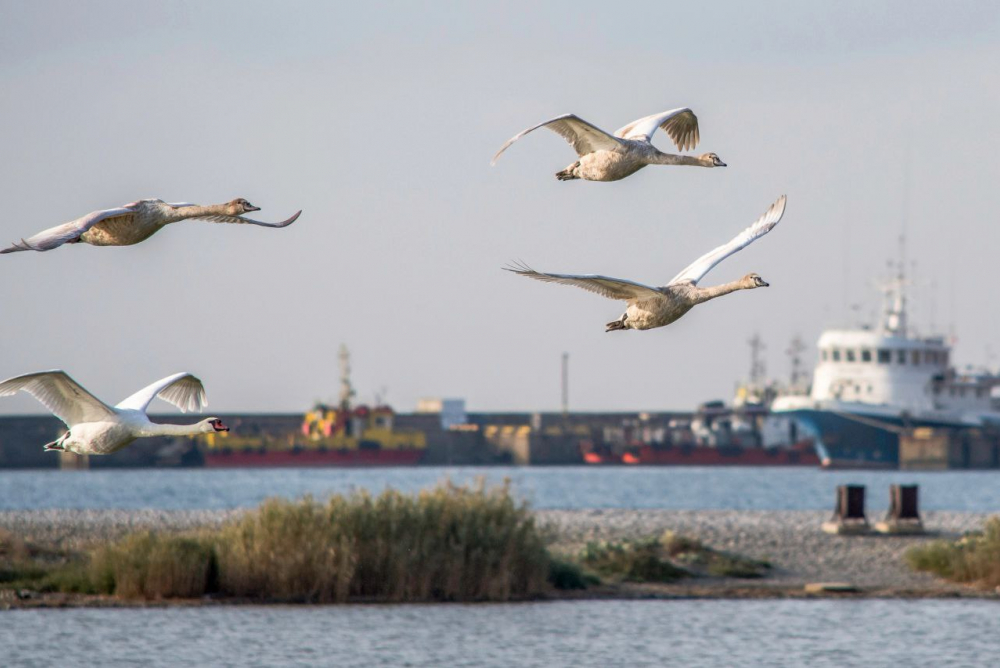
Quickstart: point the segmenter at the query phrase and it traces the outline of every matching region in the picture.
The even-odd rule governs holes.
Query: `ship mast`
[[[906,338],[907,334],[906,297],[905,292],[906,278],[905,274],[906,260],[905,231],[899,238],[899,258],[896,264],[896,272],[895,276],[883,284],[884,298],[884,314],[881,329],[884,335]]]
[[[766,346],[759,334],[755,332],[753,336],[748,342],[751,349],[751,365],[749,378],[751,391],[759,397],[763,395],[763,391],[766,380],[766,366],[762,354]]]
[[[798,388],[803,375],[802,368],[802,353],[807,349],[801,337],[796,334],[791,341],[787,350],[785,351],[789,358],[791,370],[790,373],[790,385],[792,389]]]
[[[345,344],[341,344],[339,351],[340,381],[341,387],[339,397],[339,403],[341,410],[347,411],[350,410],[351,400],[356,394],[350,379],[350,372],[351,372],[349,351]]]

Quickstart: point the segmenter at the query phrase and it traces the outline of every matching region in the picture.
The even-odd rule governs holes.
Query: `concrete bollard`
[[[839,485],[837,489],[836,505],[832,519],[823,523],[822,530],[827,533],[852,535],[865,534],[871,530],[865,515],[865,487],[861,485]]]
[[[918,485],[901,485],[895,484],[890,486],[890,507],[883,521],[876,523],[875,528],[879,533],[894,534],[921,534],[926,533],[918,512]]]

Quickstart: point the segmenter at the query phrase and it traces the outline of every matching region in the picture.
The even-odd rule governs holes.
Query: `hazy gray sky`
[[[303,208],[299,222],[284,231],[183,222],[130,249],[77,247],[0,257],[0,377],[61,367],[103,399],[114,402],[169,372],[188,370],[205,380],[212,410],[296,411],[336,394],[336,347],[350,346],[360,398],[370,400],[383,386],[397,410],[410,410],[421,396],[463,396],[472,410],[558,408],[560,354],[570,353],[572,409],[669,409],[729,396],[749,367],[747,339],[760,331],[772,375],[788,372],[783,350],[796,332],[812,345],[824,326],[848,321],[853,303],[866,318],[879,303],[871,284],[894,254],[904,216],[916,269],[912,317],[922,329],[956,327],[958,363],[986,363],[990,344],[996,354],[1000,183],[1000,6],[995,3],[842,2],[596,3],[280,3],[240,2],[0,2],[0,193],[6,209],[0,224],[2,244],[84,214],[146,197],[210,203],[246,196],[271,221]],[[785,219],[770,235],[711,271],[704,283],[714,285],[757,270],[773,287],[718,300],[662,330],[605,334],[603,324],[621,314],[624,305],[575,289],[526,281],[499,269],[517,257],[544,271],[609,274],[657,285],[749,224],[783,192],[790,197]],[[574,160],[572,150],[553,133],[539,132],[516,144],[493,169],[489,157],[513,133],[556,114],[572,112],[606,129],[676,106],[691,106],[700,118],[702,151],[716,151],[728,169],[651,167],[619,183],[558,182],[552,174]],[[41,410],[29,397],[0,400],[0,414]]]

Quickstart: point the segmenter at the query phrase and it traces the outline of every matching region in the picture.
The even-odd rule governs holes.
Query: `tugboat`
[[[772,406],[772,412],[793,417],[816,438],[816,447],[824,467],[898,469],[900,436],[923,426],[953,434],[971,428],[982,429],[1000,426],[1000,416],[991,392],[1000,382],[1000,376],[984,369],[960,371],[949,365],[951,348],[943,336],[920,337],[907,324],[904,261],[898,262],[896,277],[883,284],[884,302],[881,322],[875,327],[824,330],[818,341],[819,355],[809,393],[777,397]]]
[[[388,466],[416,465],[422,459],[426,446],[425,433],[418,431],[394,429],[394,411],[387,405],[365,406],[352,406],[355,393],[350,380],[350,362],[348,348],[340,346],[341,388],[337,406],[319,403],[304,416],[299,435],[282,438],[273,438],[262,435],[241,436],[236,433],[206,434],[203,441],[204,459],[206,467]]]

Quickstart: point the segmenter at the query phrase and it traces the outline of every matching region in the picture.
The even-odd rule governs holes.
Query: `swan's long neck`
[[[670,154],[657,151],[648,157],[649,164],[672,165],[701,166],[706,166],[704,162],[698,157]]]
[[[148,436],[193,436],[202,433],[201,428],[201,423],[186,425],[149,423],[144,430]]]
[[[203,206],[198,205],[182,207],[174,210],[170,216],[171,220],[168,222],[174,222],[196,217],[218,215],[231,215],[228,209],[228,204],[216,204]]]
[[[702,303],[721,296],[743,289],[748,289],[749,286],[741,279],[732,282],[710,287],[702,288],[697,288],[695,295],[696,297],[696,303]]]

